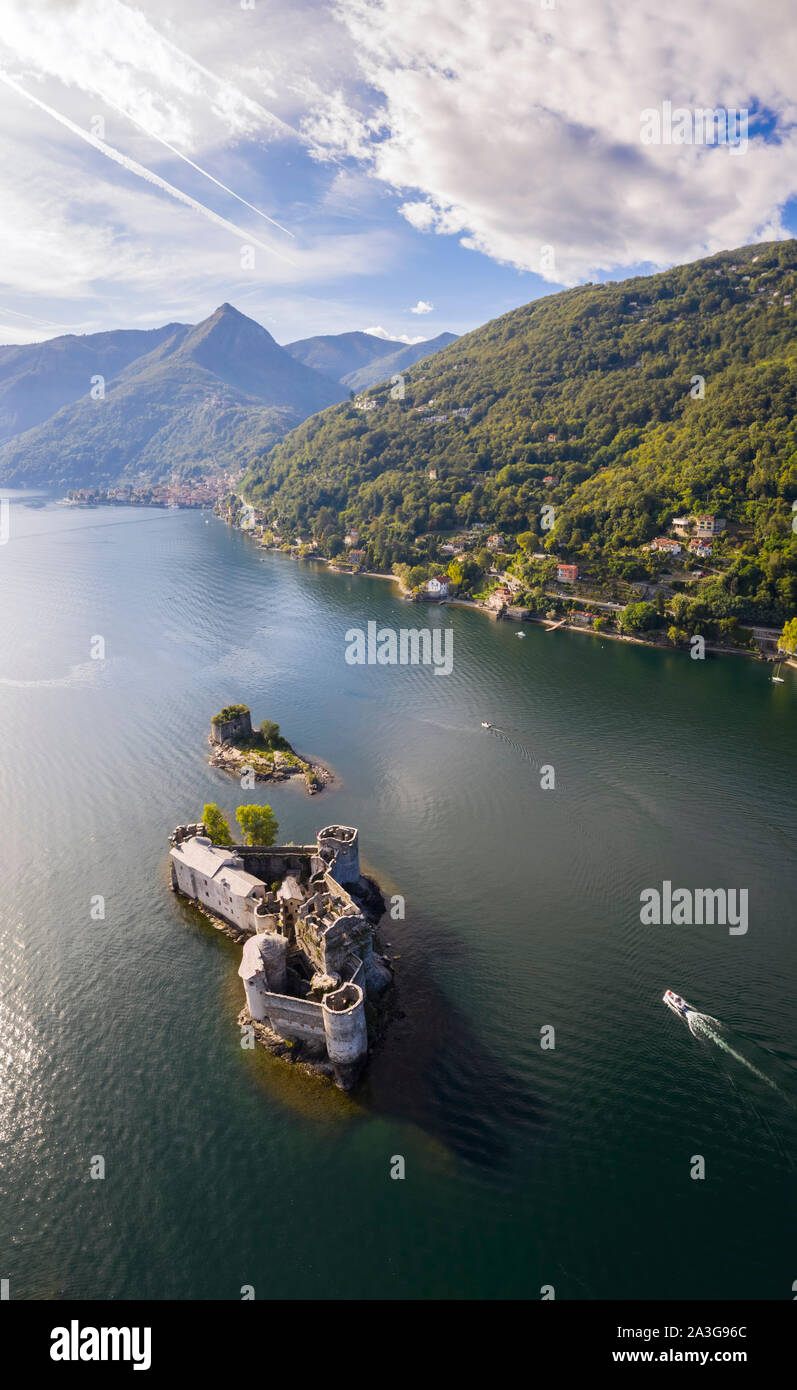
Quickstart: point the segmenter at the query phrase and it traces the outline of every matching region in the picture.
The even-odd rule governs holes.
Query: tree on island
[[[245,843],[250,846],[269,846],[273,844],[276,838],[279,827],[278,822],[269,805],[259,806],[250,804],[241,806],[235,811],[236,819],[244,836]]]
[[[272,750],[281,748],[285,745],[285,740],[281,735],[279,726],[276,722],[269,720],[263,720],[260,725],[260,734],[263,742],[266,747]]]
[[[797,652],[797,617],[788,620],[785,624],[779,639],[779,649],[793,655]]]
[[[206,833],[214,844],[229,846],[233,844],[230,828],[226,819],[216,803],[207,803],[203,810],[201,820],[205,827]]]

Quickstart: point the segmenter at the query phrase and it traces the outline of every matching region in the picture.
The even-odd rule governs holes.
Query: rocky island
[[[334,825],[317,832],[316,845],[215,845],[202,822],[177,827],[170,838],[171,886],[201,909],[219,929],[243,947],[239,970],[246,1001],[238,1020],[243,1033],[276,1055],[330,1078],[344,1091],[355,1086],[367,1059],[369,1048],[381,1032],[393,972],[375,945],[374,933],[386,905],[377,884],[360,873],[358,829]]]
[[[303,775],[310,796],[321,790],[333,779],[328,768],[300,757],[281,733],[279,725],[269,720],[264,720],[257,730],[253,729],[249,707],[244,704],[230,704],[212,718],[208,741],[211,747],[209,763],[241,779],[248,775],[251,779],[250,786],[259,781],[276,782]]]

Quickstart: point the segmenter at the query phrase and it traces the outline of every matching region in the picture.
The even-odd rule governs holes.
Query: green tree
[[[260,733],[265,746],[270,749],[279,748],[284,741],[281,737],[279,725],[275,722],[270,720],[263,720],[260,725]]]
[[[229,846],[233,844],[229,824],[217,804],[209,803],[204,806],[201,819],[205,827],[206,833],[214,844]]]
[[[248,804],[239,807],[234,814],[244,836],[245,843],[249,845],[269,846],[273,844],[277,835],[279,826],[270,806],[259,806]]]
[[[644,631],[654,626],[657,616],[656,610],[651,604],[644,602],[635,602],[627,605],[621,617],[621,626],[623,631],[634,633]]]
[[[793,655],[797,652],[797,617],[794,617],[785,623],[779,639],[779,648]]]

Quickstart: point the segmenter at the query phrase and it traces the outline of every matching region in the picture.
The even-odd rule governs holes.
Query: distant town
[[[89,507],[103,505],[122,505],[159,506],[179,508],[199,508],[212,506],[242,478],[242,472],[227,472],[194,479],[174,478],[161,483],[117,484],[108,488],[90,488],[70,489],[62,501],[64,505]]]

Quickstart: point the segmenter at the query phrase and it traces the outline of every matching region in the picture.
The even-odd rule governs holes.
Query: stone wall
[[[266,997],[266,1006],[271,1026],[280,1036],[290,1039],[312,1039],[324,1041],[326,1037],[322,1005],[311,1001],[301,1000],[292,996],[269,993]]]
[[[211,728],[210,741],[215,744],[221,744],[227,742],[235,743],[239,739],[251,738],[253,732],[251,722],[251,715],[248,709],[244,709],[242,712],[226,720],[215,718],[211,721]]]
[[[312,875],[324,867],[318,853],[317,846],[267,846],[234,846],[231,852],[240,857],[247,872],[259,878],[268,885],[278,880],[283,880],[288,874],[292,874],[302,883],[306,884]]]

